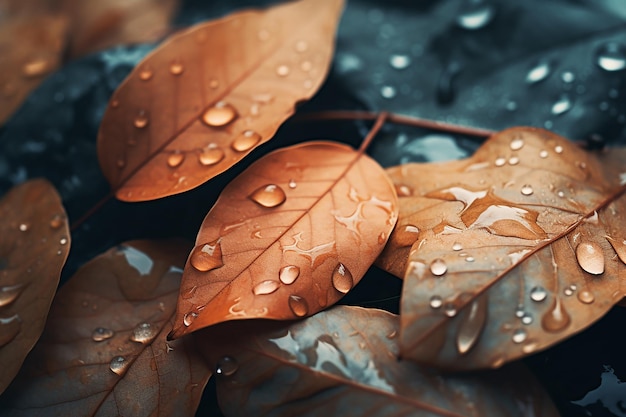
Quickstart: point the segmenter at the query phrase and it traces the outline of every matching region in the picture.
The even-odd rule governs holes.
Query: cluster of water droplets
[[[132,330],[129,337],[130,341],[142,344],[148,344],[152,342],[159,333],[158,327],[151,323],[146,322],[142,322],[136,326]],[[126,357],[119,355],[112,358],[109,364],[109,369],[116,374],[120,376],[124,374],[131,363]],[[98,327],[93,330],[91,337],[94,342],[103,343],[113,338],[116,333],[111,329],[103,327]],[[168,352],[173,349],[167,345]]]

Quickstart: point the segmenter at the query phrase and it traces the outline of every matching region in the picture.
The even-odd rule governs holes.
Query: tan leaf
[[[401,304],[403,356],[447,368],[460,369],[495,367],[550,346],[585,328],[598,319],[626,294],[626,252],[624,183],[626,179],[626,150],[617,149],[595,154],[587,153],[561,137],[541,129],[513,128],[494,135],[470,159],[446,163],[405,165],[387,170],[400,192],[400,219],[380,264],[397,275],[408,258]],[[406,231],[408,225],[420,230],[410,238]]]
[[[216,204],[206,216],[186,265],[177,310],[176,322],[172,336],[177,337],[222,321],[255,318],[266,318],[284,320],[311,315],[335,303],[356,285],[381,251],[397,218],[396,197],[393,187],[384,171],[374,160],[344,145],[330,142],[310,142],[276,151],[258,160],[225,188]]]
[[[300,0],[263,11],[244,11],[219,20],[199,25],[171,38],[139,64],[115,93],[104,116],[98,139],[98,155],[103,172],[119,198],[128,201],[150,200],[190,190],[229,168],[256,147],[270,139],[284,120],[293,113],[295,104],[312,96],[324,80],[332,57],[335,30],[343,4],[342,0]]]
[[[188,245],[179,241],[160,242],[134,241],[116,247],[85,264],[60,290],[52,306],[48,323],[40,341],[29,357],[15,382],[7,392],[9,407],[6,416],[30,416],[34,415],[61,416],[193,416],[210,373],[196,353],[189,339],[166,343],[165,337],[170,329],[181,276],[181,267]]]
[[[0,370],[0,394],[7,387],[19,370],[26,356],[34,346],[43,331],[47,315],[58,284],[61,271],[69,253],[70,239],[66,215],[59,196],[53,186],[45,180],[32,180],[10,190],[0,201]]]
[[[228,323],[198,334],[210,363],[215,364],[219,402],[226,416],[270,415],[275,416],[365,416],[372,417],[427,416],[467,417],[471,416],[546,417],[559,415],[549,398],[529,372],[519,365],[501,370],[463,376],[447,376],[409,362],[398,361],[398,317],[382,310],[338,306],[296,323],[241,322],[235,325]]]

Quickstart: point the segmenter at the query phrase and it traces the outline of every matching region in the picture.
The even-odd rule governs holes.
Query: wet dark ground
[[[301,107],[298,113],[320,110],[382,110],[489,129],[521,125],[544,127],[594,148],[626,144],[626,6],[619,0],[541,0],[515,1],[449,0],[435,1],[385,0],[350,0],[341,23],[336,55],[329,79],[315,98]],[[71,220],[77,220],[110,191],[98,167],[95,144],[99,123],[111,93],[153,45],[121,46],[72,62],[47,78],[0,131],[0,193],[29,178],[45,176],[59,189]],[[73,233],[73,248],[62,278],[67,279],[87,260],[126,239],[181,236],[193,240],[200,223],[221,189],[251,162],[269,150],[310,139],[333,139],[357,146],[370,127],[370,122],[291,122],[286,123],[272,140],[229,172],[191,192],[153,202],[129,204],[110,200]],[[626,309],[617,307],[588,330],[548,350],[525,360],[552,396],[563,416],[626,416],[626,341],[622,335],[626,320]],[[385,166],[414,161],[432,161],[468,157],[481,143],[474,138],[387,124],[370,149],[370,154]],[[400,281],[373,267],[357,288],[344,299],[344,303],[397,310]],[[221,1],[186,0],[175,23],[180,27],[223,15],[239,8],[275,3],[249,0]],[[209,386],[198,415],[219,415]]]

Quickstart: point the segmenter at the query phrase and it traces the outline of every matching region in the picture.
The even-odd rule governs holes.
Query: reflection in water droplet
[[[189,327],[198,316],[198,313],[194,312],[189,312],[185,314],[183,318],[183,324],[187,327]]]
[[[287,76],[290,72],[290,68],[286,65],[281,65],[277,67],[276,72],[279,76],[283,77]]]
[[[521,190],[521,194],[522,194],[526,196],[532,195],[534,191],[531,185],[527,184],[526,184],[522,186]]]
[[[619,71],[626,68],[626,48],[622,43],[610,41],[604,44],[596,51],[596,62],[601,68],[607,71]]]
[[[435,295],[431,297],[429,303],[431,308],[436,309],[440,308],[442,306],[443,302],[442,298],[440,297],[441,296]]]
[[[579,301],[585,304],[590,304],[594,302],[595,301],[595,297],[594,296],[590,291],[586,290],[583,290],[578,293],[577,298],[578,296]]]
[[[267,208],[272,208],[278,206],[282,204],[286,201],[286,195],[284,191],[280,186],[273,184],[269,184],[258,188],[248,197],[260,205]]]
[[[238,114],[235,108],[231,105],[223,101],[219,101],[213,106],[206,110],[203,114],[201,120],[207,125],[213,127],[221,127],[226,125],[234,121]]]
[[[290,308],[295,316],[300,317],[305,317],[308,313],[308,305],[307,301],[303,298],[299,296],[295,295],[290,295],[288,302]]]
[[[460,354],[464,354],[474,347],[483,331],[487,317],[487,305],[486,298],[483,297],[473,301],[470,307],[469,313],[463,317],[463,321],[459,328],[456,340],[457,349]]]
[[[6,306],[14,302],[16,298],[20,295],[22,290],[24,286],[23,284],[15,284],[17,285],[12,285],[0,287],[0,307]]]
[[[343,263],[339,263],[333,272],[332,277],[332,282],[335,289],[340,292],[344,294],[348,293],[352,289],[353,283],[353,277],[351,273]]]
[[[523,329],[518,329],[513,332],[512,339],[512,341],[517,344],[523,343],[526,339],[527,338],[527,334],[525,330]]]
[[[394,54],[390,56],[389,62],[392,67],[399,70],[404,69],[406,69],[411,63],[411,58],[407,55]]]
[[[536,65],[527,73],[526,80],[527,83],[536,83],[543,80],[549,76],[551,69],[550,63],[547,61],[541,61]]]
[[[546,312],[542,318],[542,326],[546,331],[553,332],[558,332],[564,330],[569,324],[571,320],[569,315],[562,305],[559,296],[555,297],[552,305],[550,311]]]
[[[182,64],[178,61],[174,61],[170,66],[169,70],[172,75],[180,75],[184,72],[184,68]]]
[[[128,363],[124,357],[120,356],[115,356],[110,362],[109,366],[111,371],[112,371],[118,375],[122,375],[128,365]]]
[[[292,284],[299,277],[300,271],[299,267],[293,265],[289,265],[282,268],[279,273],[279,278],[282,283],[288,285]]]
[[[260,142],[262,136],[252,130],[247,130],[242,133],[232,142],[231,146],[235,151],[242,152],[247,151],[251,149]]]
[[[135,118],[133,122],[134,126],[139,129],[143,129],[144,128],[148,125],[149,121],[144,111],[140,111],[139,114]]]
[[[157,334],[157,329],[149,323],[141,323],[136,327],[134,328],[130,340],[133,341],[145,344],[152,340]]]
[[[63,217],[60,215],[54,215],[50,221],[50,223],[49,224],[52,229],[57,229],[61,227],[63,225],[64,221]]]
[[[510,142],[510,146],[511,150],[517,150],[521,149],[524,145],[524,140],[521,138],[515,138]]]
[[[551,109],[552,114],[557,115],[558,115],[562,114],[570,110],[572,106],[572,103],[568,95],[562,95],[553,105]]]
[[[276,291],[280,287],[280,283],[278,281],[270,280],[265,280],[253,286],[253,293],[256,295],[265,295],[270,294]]]
[[[452,249],[455,251],[459,251],[463,249],[463,248],[462,244],[458,242],[454,242],[452,246]]]
[[[579,264],[582,269],[591,274],[598,275],[604,273],[605,264],[604,255],[601,246],[595,242],[581,242],[576,248],[576,256]]]
[[[224,356],[217,362],[215,371],[216,375],[229,376],[233,375],[238,369],[238,365],[237,361],[233,358],[228,356]]]
[[[493,6],[489,1],[481,0],[470,0],[466,1],[461,13],[457,16],[456,21],[461,28],[468,30],[477,30],[482,28],[489,24],[493,18],[495,10]]]
[[[204,272],[223,266],[222,253],[220,239],[218,239],[212,242],[199,245],[195,247],[190,256],[190,262],[194,268],[199,271]]]
[[[224,151],[220,148],[213,144],[213,146],[210,145],[202,150],[198,156],[198,161],[199,159],[200,164],[206,166],[213,165],[221,161],[225,157]]]
[[[548,293],[547,292],[543,287],[538,286],[534,287],[530,290],[530,297],[532,301],[539,302],[544,301],[547,297]]]
[[[457,312],[457,310],[454,304],[450,303],[447,303],[444,307],[444,311],[445,315],[449,317],[453,317],[456,316]]]
[[[113,330],[101,327],[97,327],[92,333],[92,339],[93,341],[98,342],[104,341],[111,338],[114,334]]]
[[[444,260],[439,258],[434,260],[433,260],[430,265],[430,270],[432,274],[436,276],[440,276],[444,275],[447,271],[447,266]]]
[[[177,151],[168,156],[167,161],[168,166],[172,168],[173,168],[177,167],[181,165],[185,158],[185,154]]]

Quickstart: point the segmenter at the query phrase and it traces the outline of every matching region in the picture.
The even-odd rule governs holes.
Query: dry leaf
[[[470,159],[445,163],[405,165],[388,170],[400,195],[400,219],[380,264],[397,275],[408,260],[401,304],[402,335],[401,344],[404,357],[446,368],[461,369],[495,367],[550,346],[585,328],[598,319],[626,294],[626,242],[625,238],[626,200],[623,195],[626,178],[626,153],[623,148],[597,154],[587,153],[561,137],[541,129],[513,128],[494,135]]]
[[[252,318],[291,319],[311,315],[335,303],[356,285],[381,251],[397,219],[396,198],[393,186],[384,171],[374,160],[344,145],[330,142],[309,142],[273,152],[257,161],[225,188],[216,204],[206,216],[186,265],[178,304],[176,322],[172,336],[177,337],[223,321]]]
[[[181,266],[188,246],[180,241],[161,242],[135,241],[114,248],[83,266],[68,283],[61,288],[53,304],[47,326],[39,343],[30,356],[15,382],[7,393],[11,403],[6,416],[30,416],[34,414],[50,416],[193,416],[210,373],[188,339],[168,343],[165,338],[170,328],[181,276]]]
[[[232,166],[256,147],[270,139],[284,120],[293,113],[295,104],[312,96],[324,80],[332,57],[335,30],[343,4],[342,0],[302,0],[274,7],[264,12],[244,11],[216,21],[202,24],[171,38],[139,64],[115,93],[104,116],[98,138],[98,153],[101,167],[118,198],[127,201],[145,201],[191,190]]]
[[[59,196],[53,186],[45,180],[32,180],[10,190],[0,201],[0,283],[0,370],[0,393],[7,387],[19,370],[26,356],[34,346],[43,331],[47,315],[58,284],[61,271],[69,253],[70,241],[66,215]]]
[[[218,397],[223,412],[228,416],[270,415],[275,416],[445,416],[452,417],[487,416],[559,416],[548,396],[530,374],[522,366],[466,376],[447,376],[409,362],[398,361],[398,317],[381,310],[339,306],[294,324],[247,322],[219,326],[199,335],[204,346],[203,351],[216,370]]]

